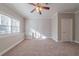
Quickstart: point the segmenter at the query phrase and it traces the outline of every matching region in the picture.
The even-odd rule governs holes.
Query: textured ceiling
[[[73,13],[79,10],[79,3],[48,3],[50,4],[46,5],[50,7],[50,10],[44,10],[42,13],[42,15],[40,15],[35,11],[34,13],[30,13],[30,12],[33,8],[35,6],[30,5],[26,3],[12,3],[8,4],[4,4],[9,7],[15,11],[17,12],[24,17],[27,17],[25,18],[30,17],[41,17],[45,18],[48,17],[46,18],[52,17],[53,13],[56,12],[63,13],[64,12]]]

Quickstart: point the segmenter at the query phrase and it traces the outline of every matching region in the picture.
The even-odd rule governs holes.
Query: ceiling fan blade
[[[43,7],[41,8],[49,10],[51,8],[49,7]]]
[[[35,4],[38,5],[40,5],[40,3]]]
[[[40,10],[39,11],[40,16],[42,14]]]
[[[34,3],[28,3],[31,5],[36,6]]]
[[[36,9],[35,8],[30,12],[33,13]]]
[[[44,3],[47,5],[48,5],[48,3]]]

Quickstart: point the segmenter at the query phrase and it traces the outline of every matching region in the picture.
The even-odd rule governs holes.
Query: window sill
[[[15,36],[21,33],[19,32],[15,33],[11,33],[5,34],[0,34],[0,38],[3,37]]]

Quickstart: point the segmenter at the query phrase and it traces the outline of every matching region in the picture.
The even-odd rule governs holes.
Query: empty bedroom
[[[79,56],[79,3],[0,3],[0,56]]]

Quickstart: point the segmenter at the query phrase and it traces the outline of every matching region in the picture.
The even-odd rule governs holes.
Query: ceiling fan
[[[37,4],[31,3],[28,4],[32,5],[36,7],[31,11],[32,14],[35,10],[36,11],[41,15],[43,10],[46,9],[44,10],[49,10],[50,8],[50,7],[45,6],[41,3],[35,3]],[[49,3],[44,3],[47,5]]]

